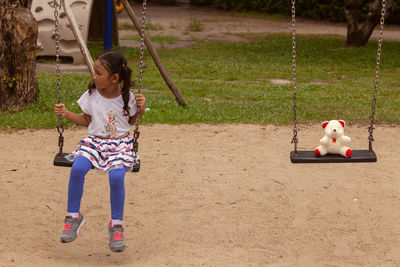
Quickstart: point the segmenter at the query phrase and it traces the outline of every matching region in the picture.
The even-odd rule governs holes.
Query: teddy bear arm
[[[340,141],[344,144],[348,144],[347,145],[351,143],[351,138],[348,136],[342,136]]]
[[[326,136],[322,137],[320,140],[320,144],[323,145],[327,145],[329,142],[329,138]]]

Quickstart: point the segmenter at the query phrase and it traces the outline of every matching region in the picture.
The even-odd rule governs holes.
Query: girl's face
[[[105,89],[110,87],[111,86],[115,86],[115,84],[118,84],[118,77],[113,77],[119,75],[115,74],[111,76],[108,72],[100,62],[101,61],[96,60],[94,63],[94,74],[93,78],[97,89]]]

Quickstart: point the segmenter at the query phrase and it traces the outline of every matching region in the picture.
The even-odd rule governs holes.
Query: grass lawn
[[[155,35],[157,36],[150,36],[149,38],[151,42],[168,43],[172,44],[176,43],[179,39],[178,37],[170,36],[159,36]],[[125,40],[141,41],[141,37],[139,36],[127,36],[120,39]]]
[[[192,47],[175,49],[162,49],[157,52],[188,105],[184,108],[178,105],[158,71],[150,56],[146,54],[145,61],[147,65],[144,75],[144,94],[147,98],[147,106],[150,110],[143,117],[142,123],[261,123],[290,124],[292,120],[292,88],[290,84],[281,85],[273,84],[270,79],[280,79],[291,80],[292,75],[291,52],[291,37],[286,34],[274,34],[261,37],[247,35],[249,43],[236,43],[204,41]],[[331,119],[345,119],[349,124],[360,123],[365,124],[369,121],[375,73],[377,42],[371,40],[364,48],[344,48],[345,39],[333,36],[297,36],[297,55],[298,101],[299,123],[316,122]],[[376,116],[376,123],[400,123],[400,45],[395,42],[383,42]],[[56,126],[57,120],[53,114],[53,106],[57,99],[55,74],[38,74],[40,94],[38,102],[21,112],[3,112],[0,116],[0,129],[47,128]],[[89,75],[62,74],[62,100],[71,111],[80,112],[76,101],[85,90],[90,79]],[[134,74],[133,78],[137,81],[139,50],[134,48],[114,47],[126,55]],[[94,57],[102,52],[102,46],[97,44],[89,44],[89,49]]]

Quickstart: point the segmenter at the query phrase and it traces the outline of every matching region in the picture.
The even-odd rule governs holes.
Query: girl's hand
[[[142,116],[145,110],[146,106],[146,98],[141,94],[135,94],[136,104],[139,108],[140,112],[140,116]]]
[[[61,103],[62,104],[55,104],[54,109],[54,113],[56,116],[60,116],[65,117],[67,111],[65,105]]]

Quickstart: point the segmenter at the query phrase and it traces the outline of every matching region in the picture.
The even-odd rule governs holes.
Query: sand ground
[[[400,186],[398,171],[400,163],[396,146],[400,129],[396,126],[378,126],[375,132],[375,150],[378,155],[378,163],[314,164],[291,164],[289,158],[291,134],[291,127],[267,125],[145,125],[141,127],[140,151],[142,166],[140,173],[127,173],[126,181],[125,231],[128,250],[122,253],[111,253],[107,247],[108,237],[106,226],[110,216],[108,177],[93,170],[87,177],[81,211],[87,216],[87,222],[77,240],[69,244],[60,243],[59,236],[63,228],[63,218],[65,214],[69,168],[51,166],[57,147],[58,133],[54,130],[27,130],[14,133],[0,133],[0,143],[3,148],[0,190],[0,202],[2,214],[0,218],[0,266],[166,266],[240,266],[259,265],[282,266],[396,266],[400,263],[399,190]],[[319,125],[301,126],[300,149],[313,149],[323,133]],[[366,127],[348,126],[345,133],[353,138],[353,149],[365,149],[367,136]],[[86,134],[86,129],[67,129],[65,151],[71,151],[78,140]]]
[[[63,245],[59,240],[66,209],[69,169],[51,165],[57,149],[57,130],[27,130],[9,133],[0,131],[0,144],[2,148],[0,183],[0,266],[249,266],[400,266],[400,253],[399,170],[400,162],[398,144],[399,126],[379,125],[375,131],[374,148],[378,156],[378,163],[318,164],[291,164],[288,156],[292,148],[290,143],[292,132],[290,126],[258,125],[148,125],[141,126],[140,151],[142,166],[140,173],[127,173],[126,178],[125,230],[127,249],[122,253],[111,253],[108,248],[107,224],[110,216],[108,177],[92,171],[87,176],[81,211],[87,216],[87,222],[76,241]],[[266,20],[230,17],[228,13],[180,6],[148,9],[152,23],[160,23],[169,34],[198,37],[220,39],[240,37],[230,33],[242,31],[256,32],[267,29],[288,32],[291,26]],[[319,125],[301,125],[299,149],[311,149],[317,145],[323,131]],[[367,126],[349,125],[345,133],[353,138],[352,149],[367,149]],[[86,128],[66,129],[64,151],[72,151],[79,139],[86,135]],[[322,29],[329,29],[335,32],[345,32],[345,25],[304,23],[309,33],[321,33]],[[204,18],[206,30],[199,33],[184,34],[192,17]],[[192,42],[189,38],[178,42]]]

